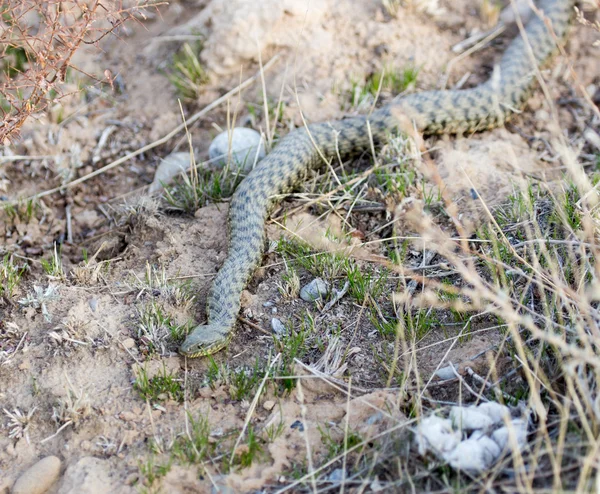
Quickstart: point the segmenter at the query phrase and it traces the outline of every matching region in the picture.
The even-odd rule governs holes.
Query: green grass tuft
[[[165,401],[169,399],[182,402],[184,398],[184,392],[182,382],[176,378],[173,374],[168,373],[164,365],[162,371],[149,379],[146,367],[140,367],[137,372],[137,375],[134,382],[134,387],[138,392],[142,398],[152,402],[161,401]]]
[[[216,447],[216,443],[212,441],[210,435],[211,429],[207,417],[200,415],[196,419],[188,412],[189,434],[182,434],[178,436],[174,443],[171,451],[174,457],[180,461],[192,464],[200,464],[210,459]]]
[[[0,264],[0,296],[12,297],[23,275],[28,269],[28,265],[26,264],[19,266],[15,263],[13,256],[10,254],[6,254]]]
[[[203,91],[206,84],[209,80],[208,74],[202,65],[199,59],[199,55],[203,47],[202,41],[197,41],[193,46],[188,43],[184,43],[182,47],[174,57],[172,69],[168,75],[169,80],[175,87],[180,98],[185,101],[196,101]]]

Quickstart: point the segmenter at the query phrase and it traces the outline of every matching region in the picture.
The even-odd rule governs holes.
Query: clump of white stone
[[[416,431],[416,441],[421,455],[433,454],[454,468],[476,474],[487,470],[492,466],[509,450],[521,450],[526,446],[527,440],[528,422],[521,417],[513,418],[509,408],[497,403],[489,402],[478,406],[460,407],[452,407],[448,419],[433,415],[422,420]]]

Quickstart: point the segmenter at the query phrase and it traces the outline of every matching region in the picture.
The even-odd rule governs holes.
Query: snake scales
[[[541,18],[534,15],[525,30],[527,42],[520,35],[512,41],[488,81],[476,87],[463,90],[429,91],[405,96],[367,116],[359,116],[331,122],[314,124],[290,132],[273,150],[240,184],[232,198],[229,215],[230,241],[228,255],[215,279],[208,297],[208,324],[196,326],[179,349],[182,354],[191,358],[211,354],[226,346],[233,332],[240,306],[241,293],[255,269],[261,262],[265,240],[264,224],[274,195],[290,188],[301,180],[308,169],[322,165],[324,159],[339,154],[343,157],[368,148],[372,139],[377,144],[383,143],[393,130],[399,127],[401,119],[409,118],[423,134],[457,133],[474,132],[502,125],[523,106],[535,78],[535,66],[544,62],[555,49],[555,37],[561,39],[567,28],[574,0],[542,0],[539,6],[545,20],[551,24],[554,36]]]

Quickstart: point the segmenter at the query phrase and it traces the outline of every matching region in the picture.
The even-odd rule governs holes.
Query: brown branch
[[[94,0],[89,6],[84,2],[66,2],[62,0],[52,0],[41,2],[34,0],[5,0],[3,4],[0,37],[0,101],[5,107],[0,109],[0,144],[17,138],[20,129],[30,115],[41,112],[48,106],[48,92],[55,89],[59,94],[69,68],[77,69],[73,64],[73,57],[82,44],[96,44],[109,34],[113,33],[129,20],[137,20],[131,13],[145,8],[145,1],[139,0],[134,7],[124,9],[119,0]],[[10,53],[17,57],[21,52],[26,60],[24,69],[11,62]],[[106,21],[111,25],[104,28],[94,27],[101,21]],[[32,18],[39,19],[39,24],[27,24]],[[92,33],[98,33],[91,41]],[[147,7],[157,8],[155,4]]]

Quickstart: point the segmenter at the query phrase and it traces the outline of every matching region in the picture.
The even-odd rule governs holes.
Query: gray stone
[[[330,288],[328,283],[320,278],[316,278],[308,284],[303,287],[300,292],[300,296],[302,300],[310,302],[313,301],[320,300],[327,296]]]
[[[231,132],[225,131],[215,137],[209,147],[209,158],[213,164],[219,167],[223,167],[227,165],[230,149],[231,149],[232,164],[236,167],[240,167],[246,171],[251,170],[256,162],[260,161],[266,155],[265,150],[264,143],[260,134],[256,131],[252,129],[240,127],[236,127]]]
[[[191,166],[190,152],[177,152],[169,155],[162,159],[156,170],[154,178],[152,183],[149,187],[149,192],[151,193],[159,191],[163,189],[163,184],[167,184],[171,182],[173,178],[181,173],[185,173]]]
[[[287,331],[287,330],[284,324],[277,318],[272,318],[272,319],[271,323],[273,332],[278,336],[284,335]]]
[[[344,470],[341,468],[337,468],[331,472],[327,478],[328,481],[332,482],[337,483],[341,482],[344,477]]]

